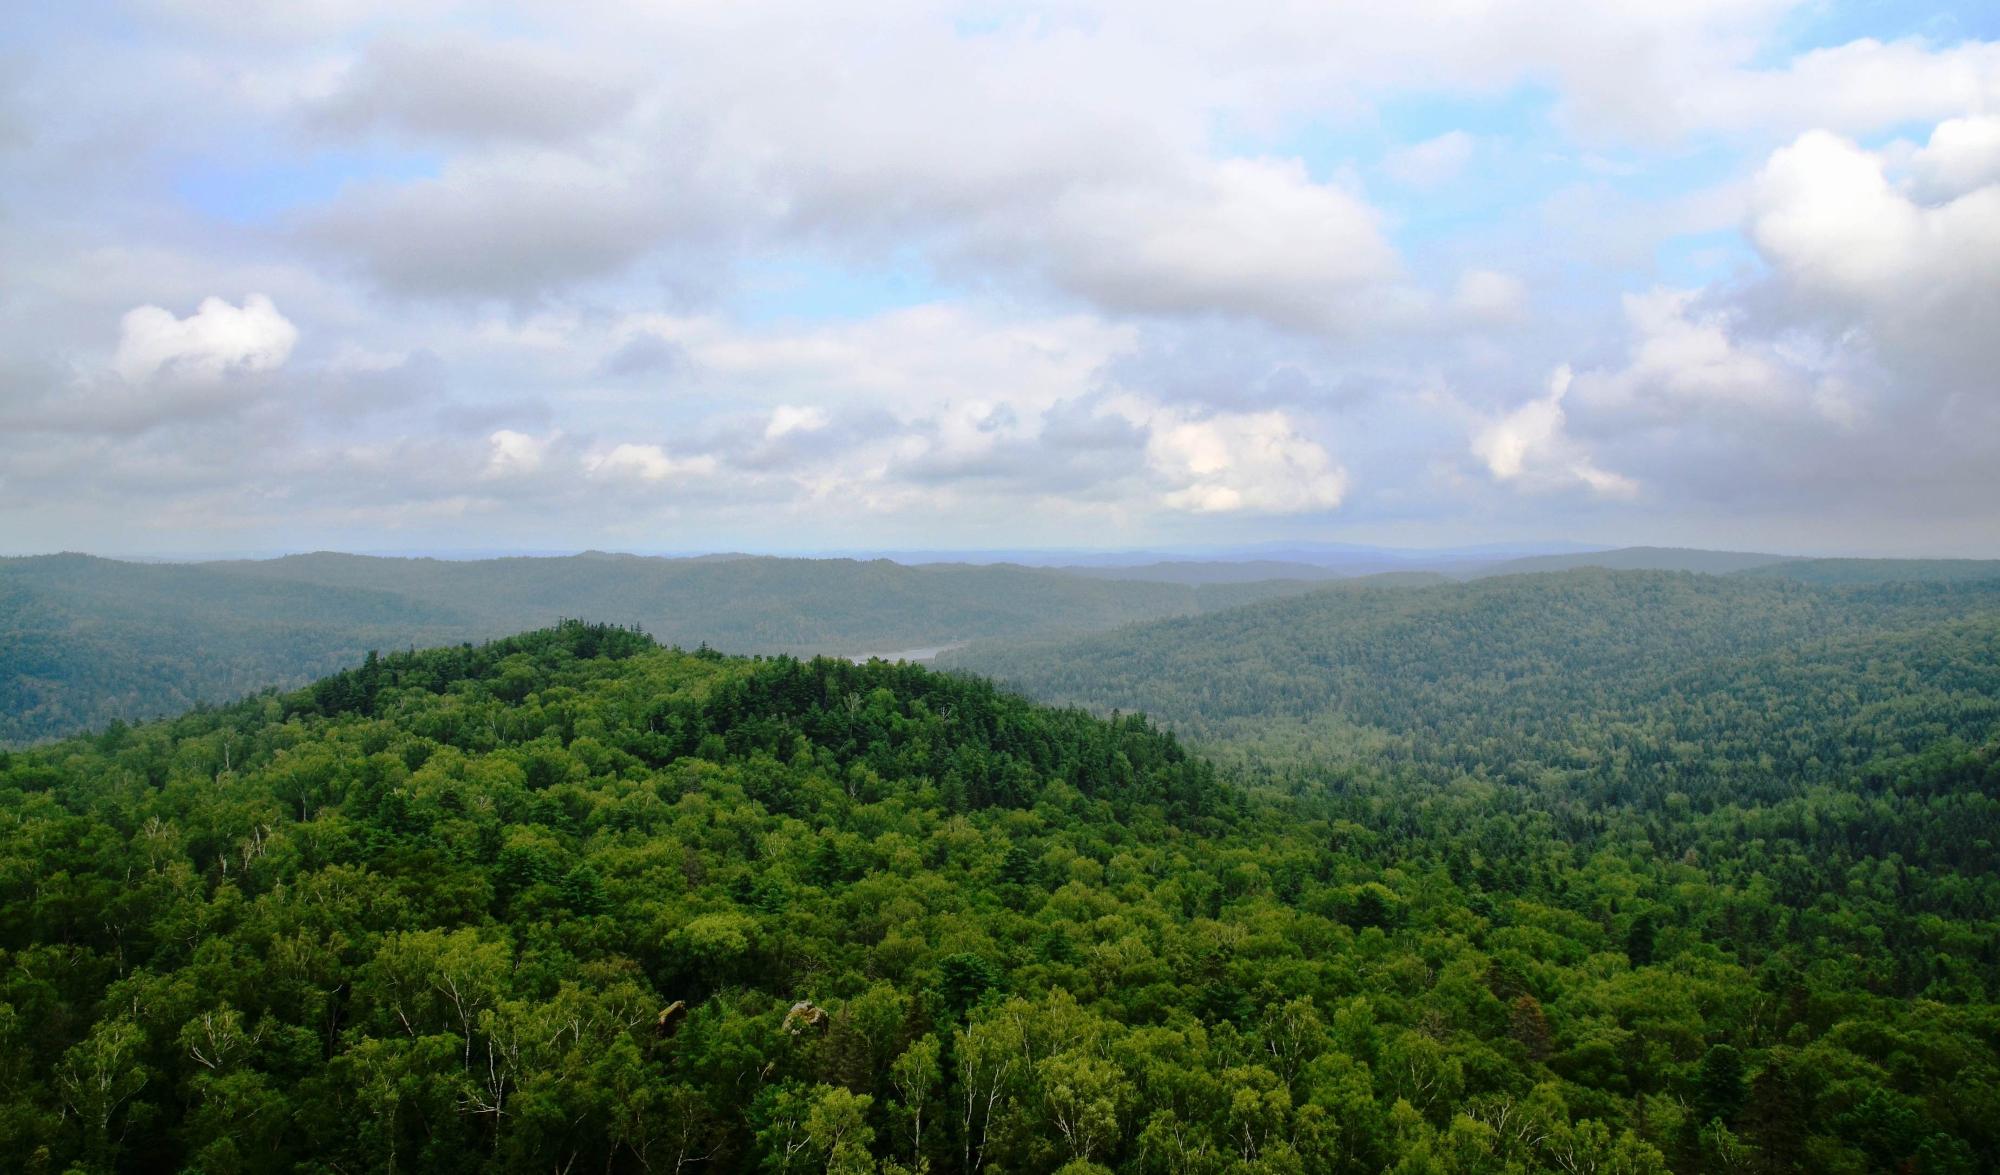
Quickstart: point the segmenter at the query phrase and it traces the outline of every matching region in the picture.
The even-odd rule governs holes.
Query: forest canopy
[[[0,1149],[29,1171],[680,1170],[1453,1171],[1988,1170],[2000,1154],[2000,1007],[1995,1004],[2000,760],[1969,719],[1887,710],[1908,744],[1803,780],[1779,770],[1740,801],[1700,790],[1612,789],[1565,808],[1477,766],[1504,748],[1467,746],[1462,771],[1432,760],[1363,771],[1295,758],[1291,772],[1222,773],[1142,718],[1040,707],[979,680],[900,665],[672,651],[631,630],[575,623],[491,644],[380,656],[304,689],[3,756],[0,776]]]

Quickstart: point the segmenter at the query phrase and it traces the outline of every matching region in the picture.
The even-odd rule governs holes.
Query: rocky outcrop
[[[801,1000],[794,1004],[785,1017],[783,1027],[786,1032],[796,1035],[808,1029],[824,1032],[827,1021],[827,1015],[824,1009],[818,1007],[808,1000]]]

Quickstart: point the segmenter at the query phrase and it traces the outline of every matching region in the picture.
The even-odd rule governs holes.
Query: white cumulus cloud
[[[828,426],[830,419],[828,413],[818,406],[778,405],[772,412],[764,432],[765,439],[773,440],[795,433],[820,431]]]
[[[216,296],[203,300],[194,314],[182,319],[154,304],[137,307],[123,315],[119,341],[112,362],[113,369],[128,382],[138,384],[158,376],[212,382],[234,372],[262,372],[283,366],[297,341],[298,329],[262,294],[250,294],[239,308]]]
[[[494,478],[531,474],[541,470],[556,436],[538,437],[512,430],[502,429],[489,435],[490,452],[483,476]]]
[[[1219,413],[1197,420],[1164,411],[1153,419],[1146,458],[1156,474],[1174,486],[1162,499],[1172,509],[1201,514],[1244,512],[1282,514],[1334,509],[1346,498],[1348,474],[1319,443],[1302,434],[1287,413],[1272,411],[1253,413]]]
[[[1773,355],[1739,345],[1721,313],[1697,309],[1698,291],[1663,288],[1623,296],[1623,308],[1634,337],[1629,363],[1615,373],[1591,372],[1584,375],[1580,390],[1596,407],[1631,409],[1655,415],[1702,407],[1741,410],[1790,409],[1801,390],[1793,372]]]
[[[1055,282],[1110,309],[1164,314],[1216,313],[1262,319],[1297,330],[1339,330],[1360,316],[1354,295],[1397,276],[1398,255],[1382,234],[1375,210],[1359,197],[1335,185],[1313,182],[1299,160],[1233,159],[1205,165],[1175,184],[1079,187],[1059,200],[1043,233],[1042,250]]]
[[[1917,180],[1917,197],[1928,202],[1943,202],[2000,182],[2000,115],[1987,115],[1946,120],[1935,127],[1927,144],[1915,152],[1911,160],[1911,168]]]
[[[1751,238],[1803,312],[1821,318],[1826,334],[1870,347],[1906,374],[1905,389],[1916,398],[1991,389],[1991,374],[2000,362],[2000,201],[2000,180],[1984,141],[1990,128],[1961,121],[1940,125],[1911,162],[1921,182],[1943,198],[1923,203],[1896,181],[1888,157],[1826,132],[1809,132],[1772,155],[1753,183]]]
[[[1800,286],[1858,303],[1879,304],[1895,299],[1982,290],[1992,297],[1994,265],[2000,264],[2000,182],[1977,187],[1936,206],[1920,205],[1890,182],[1881,156],[1827,132],[1815,130],[1775,153],[1756,179],[1752,235],[1759,248]],[[1934,159],[1966,160],[1972,153],[1951,150],[1951,135],[1943,145],[1933,137]]]
[[[681,458],[671,456],[658,444],[621,443],[587,462],[591,475],[608,478],[658,482],[674,479],[705,476],[715,473],[718,467],[717,459],[709,454]]]
[[[1639,487],[1633,479],[1599,467],[1585,448],[1569,435],[1563,402],[1572,384],[1572,370],[1564,365],[1552,375],[1546,393],[1489,422],[1473,439],[1472,448],[1494,478],[1533,491],[1547,491],[1579,486],[1603,497],[1628,498],[1635,496]]]

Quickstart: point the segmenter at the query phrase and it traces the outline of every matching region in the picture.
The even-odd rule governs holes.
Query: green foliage
[[[2000,771],[1988,595],[1976,586],[1822,590],[1791,583],[1581,572],[1254,606],[1222,625],[1270,667],[1180,641],[1217,621],[1161,632],[1149,690],[1199,700],[1210,671],[1259,695],[1213,694],[1228,714],[1179,718],[1236,767],[1229,777],[1142,718],[1041,707],[977,680],[906,666],[676,652],[628,629],[572,623],[494,643],[376,657],[309,687],[0,757],[0,1153],[19,1171],[1072,1171],[1077,1172],[1982,1171],[2000,1164]]]
[[[1942,559],[1851,559],[1793,559],[1759,566],[1736,572],[1747,577],[1789,579],[1826,586],[1845,586],[1919,581],[1924,582],[1957,582],[2000,579],[2000,560]]]
[[[1777,555],[1682,548],[1631,547],[1610,550],[1525,557],[1477,567],[1469,574],[1480,577],[1563,572],[1586,568],[1622,570],[1693,572],[1714,575],[1741,573],[1778,567],[1796,561]],[[1916,562],[1898,560],[1889,562],[1904,564]]]
[[[1694,1113],[1693,1120],[1699,1125],[1718,1120],[1726,1125],[1734,1121],[1747,1096],[1743,1063],[1740,1053],[1729,1044],[1716,1044],[1706,1051],[1700,1064],[1692,1104]]]
[[[946,1023],[959,1021],[988,994],[1000,990],[1005,982],[998,968],[979,955],[960,952],[940,959],[937,966],[938,978],[935,991],[942,1018]]]
[[[2000,836],[2000,587],[1987,566],[1858,567],[1789,563],[1731,577],[1583,570],[1397,592],[1332,591],[1052,646],[977,646],[948,660],[997,674],[1046,699],[1158,715],[1255,782],[1327,820],[1312,876],[1345,885],[1273,884],[1365,936],[1430,938],[1424,925],[1458,925],[1475,951],[1439,945],[1382,989],[1404,1001],[1445,1002],[1487,1049],[1438,1049],[1407,1033],[1349,1032],[1351,1053],[1399,1077],[1385,1086],[1441,1133],[1426,1143],[1416,1126],[1400,1162],[1464,1167],[1478,1140],[1432,1120],[1439,1106],[1475,1104],[1513,1067],[1556,1075],[1572,1116],[1627,1129],[1685,1170],[1992,1166],[1992,1131],[1968,1124],[1997,1112],[1991,1050],[1961,1034],[1994,1020],[2000,968],[2000,881],[1990,867]],[[1978,1075],[1948,1089],[1956,1065]]]

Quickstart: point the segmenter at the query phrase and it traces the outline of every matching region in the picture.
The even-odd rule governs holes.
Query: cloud
[[[1360,299],[1360,292],[1398,276],[1399,258],[1380,231],[1377,213],[1358,197],[1333,185],[1313,183],[1298,160],[1232,159],[1201,168],[1178,185],[1160,187],[1104,186],[1078,188],[1058,200],[1047,225],[1036,233],[1043,264],[1056,283],[1110,309],[1159,314],[1220,314],[1262,319],[1284,327],[1313,331],[1352,329],[1373,317]]]
[[[1943,203],[2000,182],[2000,116],[1988,115],[1945,120],[1935,127],[1927,144],[1914,153],[1909,166],[1917,179],[1915,198],[1929,204]]]
[[[1529,293],[1519,279],[1507,274],[1485,269],[1473,269],[1461,274],[1452,295],[1451,304],[1459,313],[1477,323],[1502,324],[1522,319],[1526,308]]]
[[[1993,266],[2000,261],[2000,182],[1975,182],[1995,161],[1976,151],[1965,123],[1940,128],[1920,157],[1934,178],[1946,165],[1955,179],[1975,181],[1936,205],[1920,205],[1889,182],[1882,157],[1825,131],[1809,132],[1773,154],[1756,179],[1751,237],[1788,279],[1803,289],[1864,305],[1881,306],[1893,300],[1916,298],[1927,302],[1984,293],[1991,303]]]
[[[1680,128],[1766,129],[1790,135],[1809,128],[1850,135],[1864,134],[1914,122],[1933,122],[2000,104],[2000,42],[1970,41],[1944,47],[1916,38],[1888,41],[1865,37],[1839,45],[1809,50],[1774,68],[1757,69],[1741,66],[1719,71],[1679,88],[1671,100],[1672,118]]]
[[[491,449],[483,474],[487,478],[502,478],[533,474],[542,469],[552,445],[560,434],[539,437],[503,428],[492,433],[489,438]]]
[[[672,375],[684,372],[689,359],[681,348],[649,331],[637,331],[605,358],[600,367],[601,373],[615,377],[624,377]]]
[[[1172,412],[1157,413],[1149,423],[1148,463],[1171,487],[1161,499],[1171,509],[1199,514],[1259,513],[1280,514],[1331,511],[1347,497],[1348,476],[1320,444],[1302,435],[1287,413],[1273,411],[1260,413],[1219,413],[1195,420]]]
[[[224,38],[279,42],[318,39],[352,34],[390,18],[412,21],[436,17],[458,6],[459,0],[291,0],[281,13],[256,4],[218,4],[205,0],[151,0],[145,8],[165,14],[178,23]]]
[[[1602,497],[1631,498],[1639,492],[1638,483],[1626,476],[1601,468],[1581,445],[1568,435],[1563,402],[1572,384],[1572,372],[1566,365],[1553,373],[1544,396],[1531,400],[1490,422],[1473,437],[1471,449],[1494,478],[1532,492],[1548,492],[1577,486]]]
[[[857,403],[904,418],[930,413],[941,403],[1006,403],[1032,413],[1088,389],[1096,373],[1113,357],[1131,348],[1136,335],[1132,328],[1089,314],[1010,314],[977,303],[941,302],[899,308],[849,321],[761,328],[738,327],[714,317],[637,316],[629,325],[650,330],[683,349],[708,386],[729,389],[733,398],[773,404],[794,402],[800,389],[809,389],[822,408]]]
[[[604,478],[656,482],[702,477],[715,473],[719,463],[712,455],[698,455],[687,457],[672,457],[658,444],[621,443],[600,455],[588,460],[586,466],[591,475]]]
[[[1993,90],[1995,57],[1912,42],[1864,43],[1801,57],[1786,71],[1755,67],[1782,4],[1500,6],[1475,12],[1428,2],[1364,14],[1257,2],[1230,23],[1150,5],[1143,16],[1112,0],[1059,16],[1005,18],[972,35],[946,11],[913,4],[886,34],[876,20],[780,7],[665,10],[640,19],[579,8],[543,42],[451,30],[374,38],[307,107],[309,120],[353,133],[384,129],[464,146],[435,177],[356,185],[313,222],[320,237],[392,291],[436,297],[537,298],[650,261],[690,288],[723,289],[736,251],[810,239],[862,256],[912,248],[977,280],[1044,281],[1112,313],[1245,315],[1292,329],[1350,331],[1386,303],[1401,260],[1380,231],[1381,214],[1338,183],[1314,182],[1295,159],[1216,158],[1209,133],[1216,126],[1321,117],[1438,75],[1475,94],[1557,78],[1570,116],[1631,139],[1757,126],[1755,114],[1794,128],[1824,117],[1825,95],[1862,91],[1867,109],[1935,113]],[[1384,169],[1417,189],[1448,182],[1470,159],[1476,140],[1459,129],[1390,150]],[[1913,103],[1873,80],[1909,77],[1926,96]]]
[[[1162,107],[1175,67],[1101,38],[963,37],[935,14],[906,21],[889,41],[846,21],[745,16],[712,23],[688,13],[626,39],[655,38],[650,90],[616,116],[545,93],[552,65],[516,79],[506,43],[467,55],[406,41],[375,43],[312,117],[347,128],[420,126],[468,145],[432,177],[358,184],[310,221],[310,235],[394,292],[444,298],[534,299],[650,264],[695,288],[720,288],[738,252],[825,239],[860,255],[912,246],[955,272],[1004,276],[1014,286],[1043,283],[1114,313],[1234,315],[1265,319],[1293,329],[1353,329],[1370,285],[1398,277],[1398,260],[1365,200],[1336,184],[1314,182],[1296,159],[1212,158],[1200,143],[1206,114],[1180,95]]]
[[[901,1],[885,11],[802,4],[569,5],[499,22],[454,4],[313,0],[281,20],[167,0],[135,7],[117,38],[64,10],[30,29],[25,81],[0,90],[8,173],[0,422],[11,534],[145,535],[144,525],[295,525],[428,527],[448,543],[472,520],[504,541],[599,544],[666,533],[726,545],[932,535],[985,543],[1086,521],[1106,542],[1300,534],[1337,509],[1339,526],[1430,526],[1443,541],[1490,539],[1507,527],[1604,538],[1672,521],[1685,541],[1714,521],[1787,537],[1801,515],[1882,507],[1877,536],[1949,535],[1985,554],[2000,519],[2000,316],[1994,203],[2000,168],[2000,46],[1903,38],[1911,22],[1878,6],[1853,20],[1873,36],[1801,52],[1793,46],[1834,26],[1788,0],[1363,6],[1252,0],[1232,9],[1119,0],[981,9]],[[1565,391],[1525,392],[1562,361],[1576,372]],[[216,291],[260,291],[276,308],[200,300]],[[113,353],[106,326],[140,306]]]
[[[382,38],[370,42],[325,96],[310,104],[304,116],[315,129],[342,135],[361,135],[384,131],[409,137],[479,144],[511,140],[550,144],[567,143],[602,127],[629,108],[633,96],[627,86],[604,76],[602,63],[576,59],[550,46],[516,41],[491,41],[460,33],[431,39]]]
[[[642,442],[567,443],[558,457],[549,438],[504,428],[488,437],[488,480],[524,472],[553,477],[573,460],[577,474],[603,484],[694,486],[713,500],[843,504],[848,511],[893,515],[908,511],[1011,509],[1023,516],[1089,504],[1133,517],[1235,513],[1262,517],[1330,510],[1344,500],[1349,476],[1299,420],[1286,412],[1218,412],[1164,405],[1147,385],[1120,385],[1113,362],[1132,347],[1132,333],[1081,315],[1032,320],[928,307],[831,327],[737,330],[711,319],[655,316],[594,326],[584,320],[532,319],[518,324],[548,354],[590,350],[591,331],[619,340],[641,330],[687,350],[700,394],[731,405],[764,404],[753,416],[734,409],[689,432],[690,455]],[[599,435],[611,434],[653,393],[639,390],[605,402]],[[816,402],[784,399],[803,386],[818,390]]]
[[[445,298],[531,300],[581,282],[622,273],[670,232],[698,233],[714,227],[707,212],[681,200],[682,190],[650,162],[585,159],[563,152],[523,147],[451,162],[439,176],[404,183],[378,182],[347,188],[331,206],[307,219],[303,236],[332,257],[353,263],[376,285],[398,294]]]
[[[1731,411],[1793,411],[1803,390],[1793,371],[1776,357],[1747,349],[1732,338],[1727,319],[1720,312],[1698,308],[1698,291],[1661,288],[1642,294],[1628,294],[1621,300],[1634,339],[1628,364],[1614,372],[1592,371],[1583,374],[1578,394],[1599,409],[1619,409],[1670,416],[1690,408],[1711,407]]]
[[[178,319],[167,309],[150,305],[133,308],[123,316],[112,368],[129,383],[140,384],[159,377],[211,384],[233,374],[272,371],[284,365],[298,339],[298,329],[262,294],[250,294],[240,308],[214,296],[203,300],[194,314]]]
[[[1939,126],[1911,163],[1938,201],[1922,204],[1892,181],[1886,157],[1826,132],[1810,132],[1772,154],[1755,179],[1749,235],[1801,315],[1822,324],[1827,332],[1851,331],[1890,364],[1908,373],[1913,393],[1929,387],[1933,395],[1990,391],[1990,373],[2000,367],[2000,247],[2000,177],[1993,177],[1985,124],[1957,121]]]
[[[1472,157],[1476,140],[1464,131],[1453,130],[1429,139],[1392,149],[1383,159],[1382,169],[1390,178],[1403,185],[1415,188],[1434,188],[1458,177]]]
[[[816,406],[778,405],[772,412],[764,433],[765,440],[774,440],[796,433],[822,431],[828,426],[829,418],[825,410]]]

